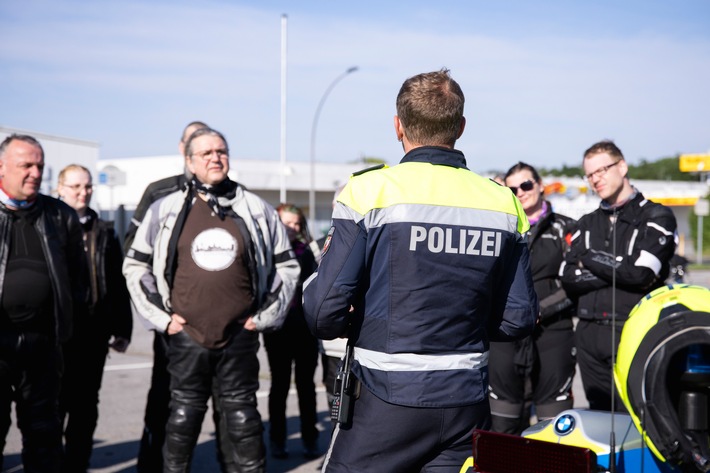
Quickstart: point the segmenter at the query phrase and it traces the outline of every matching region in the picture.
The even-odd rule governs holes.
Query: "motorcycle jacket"
[[[154,202],[159,199],[184,188],[189,181],[184,173],[183,174],[172,176],[150,183],[145,190],[141,199],[134,212],[124,238],[123,249],[126,254],[131,246],[137,230],[150,206]]]
[[[675,251],[676,220],[671,210],[664,206],[645,199],[641,193],[635,190],[633,196],[622,206],[613,208],[602,201],[598,209],[580,218],[576,231],[573,236],[571,248],[560,271],[563,285],[568,294],[577,298],[577,314],[580,319],[610,321],[613,310],[612,303],[616,304],[617,321],[625,321],[633,307],[646,294],[663,285],[669,273],[669,262]]]
[[[82,229],[76,212],[65,203],[51,197],[39,194],[35,203],[27,212],[33,214],[34,222],[45,256],[52,286],[54,315],[54,340],[58,343],[64,343],[71,336],[75,311],[86,310],[88,281],[86,261],[82,243]],[[11,210],[0,204],[0,297],[1,299],[7,265],[13,221],[16,217],[15,211]]]
[[[528,248],[524,236],[530,226],[519,202],[509,190],[468,170],[462,153],[452,149],[426,146],[410,150],[396,167],[384,166],[354,174],[338,198],[320,266],[304,287],[304,309],[310,329],[321,340],[347,336],[354,342],[353,372],[365,388],[381,399],[397,405],[421,407],[453,407],[474,404],[487,398],[489,340],[513,340],[531,334],[539,311],[530,273]]]
[[[552,323],[563,318],[571,319],[573,306],[573,302],[568,298],[559,278],[559,271],[564,259],[564,255],[569,249],[569,243],[576,224],[575,220],[549,210],[536,224],[532,225],[530,231],[527,236],[530,253],[532,277],[536,293],[539,299],[540,307],[540,316],[542,324]]]
[[[283,323],[300,274],[300,270],[285,229],[276,211],[268,203],[234,182],[234,194],[228,198],[219,196],[219,206],[229,210],[228,218],[234,218],[248,248],[247,262],[254,294],[256,298],[253,317],[257,330],[262,331],[280,328]],[[136,310],[148,323],[151,328],[164,333],[170,323],[172,311],[170,298],[176,263],[176,247],[188,213],[195,197],[191,186],[187,182],[183,187],[155,201],[149,208],[135,235],[132,245],[124,258],[123,271],[129,292]]]
[[[88,257],[91,294],[87,316],[93,318],[102,331],[102,335],[120,337],[130,340],[132,332],[132,315],[130,303],[130,298],[122,272],[123,252],[113,222],[101,220],[93,209],[87,209],[87,218],[83,220],[85,249]]]

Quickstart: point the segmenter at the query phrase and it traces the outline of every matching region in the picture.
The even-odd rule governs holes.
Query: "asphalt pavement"
[[[145,330],[139,321],[135,321],[132,343],[125,354],[111,353],[106,365],[100,397],[100,417],[96,433],[90,473],[135,473],[136,457],[143,424],[143,419],[146,396],[149,387],[152,362],[152,333]],[[267,473],[293,472],[304,473],[318,471],[322,458],[307,460],[303,458],[299,429],[297,397],[293,388],[289,395],[287,410],[289,459],[279,460],[267,456]],[[200,438],[194,453],[192,471],[198,473],[218,472],[211,408],[206,414]],[[320,435],[319,444],[322,453],[327,449],[330,425],[325,392],[321,382],[320,365],[316,373],[318,410]],[[13,413],[13,425],[8,436],[5,451],[4,472],[22,472],[20,453],[21,449],[21,437],[15,425]],[[258,406],[266,429],[268,429],[268,396],[270,377],[266,355],[262,347],[259,354],[261,364],[260,375],[260,389],[258,393]],[[689,283],[710,287],[710,270],[691,271],[685,275]],[[578,374],[574,383],[575,407],[582,408],[588,407]]]
[[[91,473],[136,473],[136,458],[143,427],[144,408],[149,387],[152,363],[152,333],[144,329],[140,321],[135,320],[132,341],[126,353],[120,354],[112,351],[106,364],[100,396],[99,417],[90,469]],[[267,455],[267,473],[289,472],[312,473],[318,471],[323,457],[309,461],[303,458],[299,427],[297,397],[294,384],[287,400],[288,432],[287,446],[290,458],[283,460],[273,459]],[[220,472],[216,457],[214,427],[211,406],[205,416],[201,434],[194,452],[192,471],[196,473]],[[21,436],[15,424],[14,412],[12,426],[7,441],[3,473],[24,471],[21,464]],[[270,386],[270,376],[267,358],[262,344],[259,354],[260,366],[260,388],[257,394],[259,410],[264,421],[265,429],[269,429],[268,418],[268,394]],[[318,413],[320,434],[319,443],[321,451],[325,452],[329,438],[330,421],[327,417],[327,403],[325,391],[320,381],[322,376],[320,366],[316,372]]]

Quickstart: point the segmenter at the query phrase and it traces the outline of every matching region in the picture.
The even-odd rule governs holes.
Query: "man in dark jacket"
[[[446,70],[417,75],[405,81],[397,98],[396,134],[406,153],[399,165],[389,168],[384,166],[354,174],[338,198],[319,268],[304,290],[304,309],[309,327],[318,338],[329,339],[347,336],[352,347],[353,403],[352,417],[344,416],[333,433],[323,471],[457,471],[470,455],[473,429],[490,427],[487,362],[490,339],[517,339],[531,334],[539,311],[531,277],[525,234],[529,225],[519,201],[507,189],[468,170],[463,153],[453,149],[465,126],[463,92]]]
[[[39,193],[44,165],[44,152],[39,142],[31,136],[13,134],[0,143],[0,282],[0,421],[0,440],[4,449],[5,438],[10,427],[10,409],[13,401],[17,404],[18,426],[22,432],[23,448],[22,455],[25,472],[59,472],[61,467],[62,434],[58,411],[58,400],[62,370],[62,356],[60,346],[71,336],[74,313],[81,310],[86,301],[86,274],[80,222],[75,211],[61,201]],[[0,454],[0,471],[2,467],[2,458]]]
[[[581,218],[561,270],[563,286],[569,295],[578,298],[577,313],[579,320],[575,333],[578,361],[586,396],[592,410],[624,410],[618,397],[612,399],[612,374],[613,362],[624,323],[635,304],[646,294],[663,285],[669,273],[669,262],[675,251],[676,220],[671,210],[664,206],[647,200],[629,181],[627,164],[620,149],[611,141],[600,141],[584,152],[583,167],[587,181],[602,200],[598,209]]]
[[[123,253],[112,222],[100,220],[95,211],[89,207],[93,193],[92,177],[88,169],[75,163],[61,170],[58,176],[58,196],[77,212],[82,226],[84,245],[89,271],[89,303],[86,312],[77,314],[74,323],[73,335],[63,347],[64,363],[65,367],[60,398],[60,412],[64,427],[64,451],[63,472],[68,473],[85,473],[89,466],[93,445],[93,436],[97,425],[99,397],[106,358],[110,347],[122,354],[127,348],[132,334],[132,315],[129,296],[122,272]]]

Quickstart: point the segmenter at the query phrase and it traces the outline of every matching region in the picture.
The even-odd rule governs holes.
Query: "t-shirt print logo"
[[[205,270],[210,271],[220,271],[229,267],[236,260],[238,242],[230,233],[223,229],[219,228],[211,228],[200,233],[196,236],[191,245],[191,255],[196,265]]]

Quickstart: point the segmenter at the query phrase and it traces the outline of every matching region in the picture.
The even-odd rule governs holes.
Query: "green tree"
[[[568,177],[580,177],[584,174],[583,170],[581,166],[568,166],[564,163],[561,169],[552,168],[554,169],[541,168],[537,171],[543,176]]]
[[[644,159],[637,165],[629,165],[629,176],[634,179],[651,180],[693,181],[699,181],[701,178],[700,173],[690,173],[680,171],[679,166],[680,160],[678,156],[661,158],[653,162],[649,162]]]
[[[637,165],[629,164],[629,175],[632,179],[653,180],[694,181],[699,181],[702,177],[697,173],[681,172],[679,168],[679,155],[661,158],[655,161],[648,161],[644,159]],[[584,174],[582,166],[570,166],[563,164],[561,168],[539,168],[540,175],[554,176],[575,177],[579,177]]]

